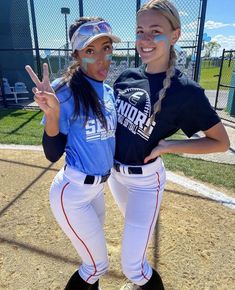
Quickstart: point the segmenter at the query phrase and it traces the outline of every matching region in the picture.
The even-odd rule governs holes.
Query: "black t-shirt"
[[[167,89],[165,98],[162,100],[160,112],[156,114],[155,122],[148,133],[144,130],[149,121],[155,103],[158,99],[158,93],[162,88],[166,73],[149,74],[145,72],[143,67],[128,69],[121,74],[115,82],[114,87],[118,117],[118,122],[116,134],[116,146],[115,159],[123,164],[134,165],[139,165],[143,164],[144,158],[149,155],[153,148],[157,146],[159,140],[169,137],[180,129],[189,137],[200,130],[205,131],[221,121],[220,119],[210,104],[202,89],[196,82],[191,80],[177,69],[174,77],[171,80],[171,86]]]

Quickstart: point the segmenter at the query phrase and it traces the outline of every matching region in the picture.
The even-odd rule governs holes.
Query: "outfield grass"
[[[199,82],[202,87],[207,90],[216,90],[217,88],[218,81],[218,77],[216,77],[214,76],[219,74],[219,69],[218,67],[214,67],[212,68],[205,68],[201,70],[200,81],[201,82]]]
[[[0,143],[7,144],[14,144],[33,145],[37,145],[41,144],[41,138],[43,131],[43,126],[39,124],[43,115],[41,111],[33,111],[14,109],[0,109]]]
[[[201,69],[200,80],[199,82],[202,87],[207,90],[217,90],[218,78],[219,77],[214,75],[219,75],[220,69],[220,67],[206,67]],[[222,72],[222,76],[221,81],[223,84],[229,85],[231,80],[232,73],[234,61],[231,62],[229,67],[229,61],[227,60],[225,60],[223,64]]]
[[[0,109],[0,143],[7,144],[36,145],[40,145],[43,131],[43,127],[40,123],[43,114],[39,111],[16,110],[10,109]],[[167,169],[178,173],[182,173],[187,176],[192,177],[198,180],[227,188],[231,190],[235,189],[234,169],[233,165],[220,164],[181,156],[172,154],[165,154],[163,158]],[[180,131],[172,137],[175,138],[184,138],[184,134]]]
[[[165,154],[163,158],[165,166],[168,170],[178,173],[182,173],[186,176],[191,177],[197,180],[211,184],[220,187],[224,187],[233,191],[235,190],[234,166],[235,165],[224,164],[207,161],[199,159],[184,157],[174,154]]]

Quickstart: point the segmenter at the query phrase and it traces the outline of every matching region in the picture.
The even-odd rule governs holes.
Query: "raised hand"
[[[59,118],[59,109],[60,109],[58,100],[53,89],[50,84],[49,75],[48,65],[45,62],[43,65],[43,78],[41,82],[38,77],[31,67],[28,64],[25,68],[32,80],[34,82],[36,86],[33,90],[34,95],[34,99],[41,109],[43,111],[44,111],[45,115],[54,115],[54,117]]]
[[[43,78],[41,82],[38,77],[31,67],[28,65],[27,64],[25,68],[26,70],[30,76],[32,80],[35,84],[38,90],[38,91],[54,93],[54,92],[50,84],[49,75],[48,65],[45,62],[43,65]]]

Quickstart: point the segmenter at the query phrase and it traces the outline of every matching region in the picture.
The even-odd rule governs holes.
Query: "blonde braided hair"
[[[176,55],[175,51],[173,46],[172,45],[170,51],[169,66],[166,72],[166,77],[163,81],[163,87],[159,92],[159,97],[158,101],[154,104],[153,109],[153,113],[150,118],[150,127],[151,125],[155,119],[156,114],[161,111],[161,104],[163,99],[165,98],[167,89],[170,87],[171,83],[171,79],[174,75],[175,73]],[[149,126],[148,129],[150,128]]]
[[[177,10],[173,4],[168,0],[150,0],[150,1],[143,5],[137,13],[137,17],[141,12],[152,9],[157,10],[164,16],[166,17],[169,22],[171,26],[172,30],[180,29],[181,28],[181,24],[179,14]],[[168,68],[166,72],[166,77],[163,81],[163,87],[159,92],[159,97],[158,101],[154,104],[153,108],[153,112],[150,118],[150,121],[148,126],[146,127],[145,132],[148,133],[155,119],[157,113],[161,111],[161,104],[163,99],[165,98],[167,89],[171,86],[171,79],[174,75],[175,73],[176,55],[174,48],[174,46],[171,46],[170,51],[169,59]]]

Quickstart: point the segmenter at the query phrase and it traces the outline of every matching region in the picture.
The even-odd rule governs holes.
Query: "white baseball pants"
[[[55,177],[51,186],[50,193],[50,203],[52,211],[58,223],[62,229],[69,238],[82,260],[82,264],[79,268],[79,275],[88,283],[93,284],[107,271],[108,265],[108,258],[106,244],[103,227],[104,223],[105,211],[104,198],[103,191],[104,185],[100,184],[90,185],[84,184],[85,174],[74,170],[67,166],[65,171],[63,167]]]
[[[166,179],[164,166],[161,158],[159,157],[153,163],[141,166],[142,170],[142,174],[130,174],[128,168],[131,167],[120,164],[118,173],[114,168],[108,181],[111,190],[115,200],[125,218],[124,230],[122,242],[122,251],[121,260],[123,272],[128,279],[140,286],[146,284],[152,274],[152,268],[148,263],[146,259],[146,254],[147,246],[155,227],[159,211]]]

